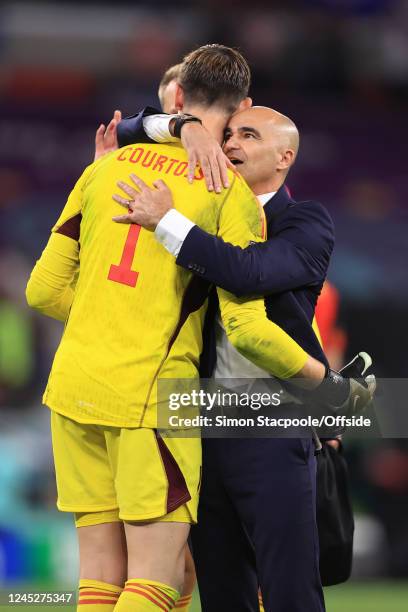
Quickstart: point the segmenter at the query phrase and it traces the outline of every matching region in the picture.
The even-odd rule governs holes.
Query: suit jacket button
[[[191,263],[188,264],[188,269],[191,270],[195,269],[194,268],[194,265]]]

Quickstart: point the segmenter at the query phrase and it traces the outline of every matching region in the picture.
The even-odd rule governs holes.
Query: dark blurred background
[[[232,0],[135,2],[26,2],[17,0],[0,2],[0,534],[0,583],[49,581],[75,583],[75,548],[70,517],[60,517],[54,509],[55,496],[48,428],[48,410],[40,407],[52,357],[62,329],[58,323],[38,317],[25,306],[24,290],[27,279],[75,180],[93,157],[94,130],[102,122],[108,122],[116,107],[126,116],[148,104],[158,106],[156,91],[162,72],[195,46],[214,41],[239,48],[250,62],[254,76],[251,94],[255,103],[271,106],[295,119],[301,134],[300,156],[287,182],[296,199],[318,199],[328,207],[336,223],[337,244],[328,277],[336,289],[336,333],[332,348],[337,366],[362,349],[372,354],[377,376],[399,378],[406,376],[408,357],[407,349],[408,176],[406,166],[408,79],[408,3],[404,0],[297,0],[236,2]],[[408,470],[406,441],[347,442],[357,517],[355,577],[408,577]]]

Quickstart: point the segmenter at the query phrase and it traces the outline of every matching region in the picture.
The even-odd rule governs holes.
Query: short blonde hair
[[[181,67],[182,64],[176,64],[167,69],[162,78],[159,85],[158,91],[158,95],[162,108],[164,105],[164,93],[166,88],[172,80],[177,80],[179,76]]]

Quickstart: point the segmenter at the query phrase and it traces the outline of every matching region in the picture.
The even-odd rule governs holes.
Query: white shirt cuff
[[[158,224],[155,230],[155,238],[165,247],[168,252],[177,257],[184,241],[190,231],[195,224],[182,214],[173,208],[165,214]]]
[[[158,114],[149,116],[143,118],[143,127],[148,137],[158,143],[175,142],[179,142],[180,139],[170,134],[169,127],[171,119],[176,118],[177,114],[172,115],[164,114]]]

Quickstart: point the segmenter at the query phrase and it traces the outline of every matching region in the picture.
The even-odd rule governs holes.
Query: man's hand
[[[123,206],[128,209],[128,214],[113,217],[114,222],[128,224],[135,223],[153,232],[161,219],[173,206],[173,199],[172,194],[167,186],[162,180],[158,180],[153,183],[154,188],[150,188],[139,178],[134,173],[129,176],[136,188],[123,181],[118,181],[117,185],[129,196],[127,199],[117,194],[112,195],[114,200]]]
[[[203,173],[208,191],[222,192],[222,187],[229,188],[229,183],[227,169],[229,168],[236,171],[234,166],[223,152],[221,146],[213,136],[200,124],[196,122],[191,122],[182,126],[181,133],[181,142],[187,153],[189,161],[188,172],[188,182],[193,182],[197,164],[199,164]]]
[[[117,124],[122,120],[121,111],[115,110],[112,119],[106,128],[104,124],[100,125],[96,132],[95,139],[95,153],[94,162],[106,154],[118,149],[117,130]]]

